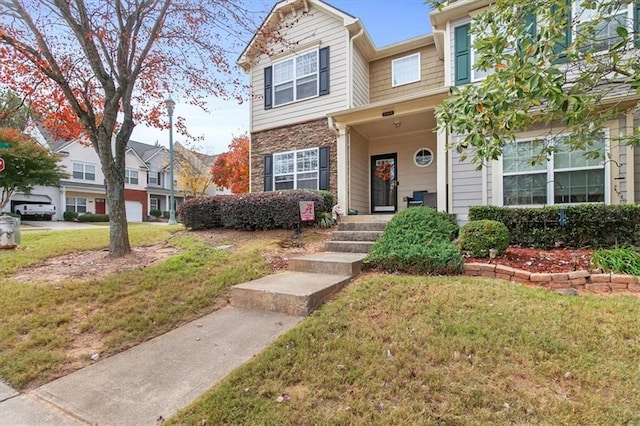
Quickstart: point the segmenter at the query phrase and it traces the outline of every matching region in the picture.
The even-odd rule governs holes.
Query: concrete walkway
[[[42,386],[27,394],[20,394],[0,383],[0,426],[33,425],[57,426],[78,425],[157,425],[161,419],[167,419],[212,387],[234,369],[250,359],[280,335],[292,328],[304,318],[280,313],[227,307],[142,344]]]

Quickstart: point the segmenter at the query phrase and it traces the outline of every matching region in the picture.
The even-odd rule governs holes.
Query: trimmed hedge
[[[617,246],[631,245],[636,247],[640,246],[640,205],[618,205],[584,204],[582,205],[567,205],[564,209],[566,224],[560,222],[560,206],[547,206],[540,208],[517,208],[490,206],[474,206],[469,208],[469,220],[476,220],[487,219],[502,222],[508,228],[510,236],[510,244],[528,247],[545,248],[551,248],[560,245],[570,248],[613,248]]]
[[[78,218],[78,213],[73,211],[65,211],[63,214],[63,220],[66,221],[76,221]]]
[[[458,228],[449,215],[426,207],[412,207],[396,214],[388,224],[382,236],[375,242],[367,256],[364,260],[364,264],[373,267],[378,266],[388,271],[398,271],[415,274],[455,274],[461,271],[464,261],[459,249],[450,241]]]
[[[502,223],[497,221],[484,219],[467,222],[460,230],[459,235],[459,243],[461,250],[468,251],[473,257],[489,257],[490,249],[495,249],[498,255],[502,255],[509,245],[509,233],[507,227]]]
[[[96,214],[86,213],[88,214],[84,214],[77,217],[78,222],[109,222],[109,215],[105,214]]]
[[[225,228],[247,230],[287,229],[296,229],[300,224],[299,201],[313,201],[316,218],[325,210],[324,197],[316,191],[296,190],[291,191],[269,192],[229,195],[222,195],[193,198],[182,203],[178,209],[178,214],[182,223],[191,230],[218,228]]]

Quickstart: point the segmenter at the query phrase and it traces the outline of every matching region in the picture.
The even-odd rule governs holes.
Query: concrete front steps
[[[307,316],[319,307],[331,296],[340,290],[354,277],[360,274],[363,260],[371,245],[381,234],[391,216],[348,216],[340,223],[337,231],[332,233],[331,240],[324,244],[327,251],[291,258],[289,260],[289,271],[277,274],[234,286],[231,290],[231,305],[239,308],[267,310],[297,316]]]
[[[338,226],[338,230],[332,233],[331,240],[325,243],[325,251],[352,253],[368,253],[371,247],[377,239],[381,235],[392,215],[355,215],[353,216],[345,216]]]

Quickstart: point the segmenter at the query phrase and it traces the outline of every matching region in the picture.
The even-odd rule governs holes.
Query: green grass
[[[109,247],[109,228],[105,228],[87,229],[76,231],[31,231],[21,233],[21,244],[14,250],[3,250],[0,259],[0,270],[3,274],[11,274],[21,268],[37,264],[50,257],[76,252],[80,250],[95,250]],[[129,224],[129,234],[131,246],[149,245],[164,240],[176,232],[184,229],[182,225],[168,226],[163,226],[136,224]]]
[[[358,425],[451,424],[640,424],[640,303],[636,298],[619,296],[603,298],[595,296],[570,297],[502,281],[465,278],[436,278],[369,275],[354,282],[333,302],[312,315],[171,420],[170,424],[253,424],[351,424]],[[276,402],[282,394],[291,399]]]
[[[232,285],[260,277],[270,273],[270,267],[263,259],[262,252],[268,250],[273,241],[257,239],[249,242],[236,242],[231,250],[216,249],[205,244],[190,234],[173,237],[171,243],[180,248],[179,253],[164,261],[139,270],[131,270],[110,276],[106,279],[85,281],[71,281],[49,285],[45,283],[21,283],[0,276],[0,376],[19,389],[32,388],[87,364],[92,353],[99,352],[101,357],[111,355],[173,329],[177,326],[211,312],[226,303],[226,291]],[[86,242],[91,247],[99,248],[101,235],[92,231],[83,230],[30,235],[24,240],[27,251],[40,258],[49,257],[58,243],[61,252],[69,252]],[[168,236],[167,228],[154,226],[131,227],[131,240],[139,244],[153,242]],[[18,253],[11,265],[38,263],[33,259],[25,258],[23,253]],[[51,248],[47,255],[46,246]]]

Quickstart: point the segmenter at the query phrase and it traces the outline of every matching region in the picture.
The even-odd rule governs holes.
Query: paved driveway
[[[94,224],[73,222],[59,221],[33,221],[28,220],[24,221],[21,221],[21,231],[34,230],[51,230],[55,231],[64,230],[92,229],[101,228],[109,228],[103,225],[99,226]]]

